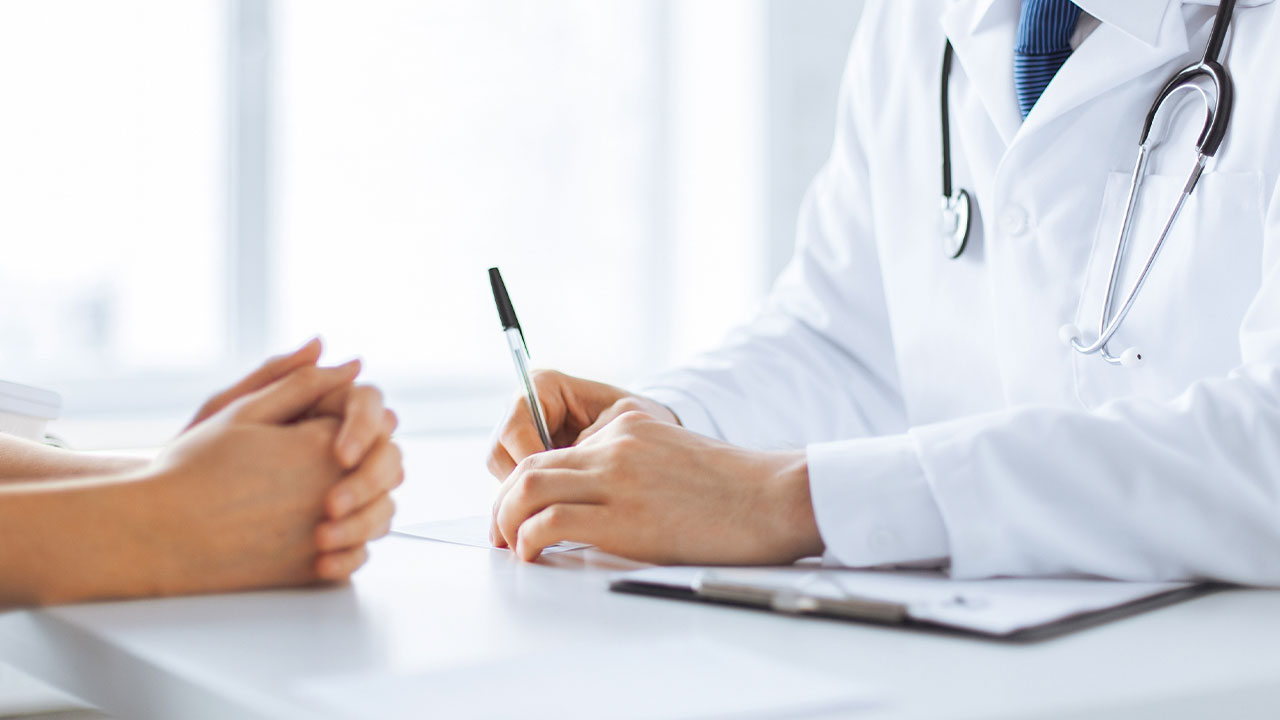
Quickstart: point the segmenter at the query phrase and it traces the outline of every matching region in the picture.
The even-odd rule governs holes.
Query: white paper
[[[424,522],[394,528],[394,532],[436,541],[499,550],[489,540],[489,528],[492,519],[488,516],[472,516],[447,520]],[[543,549],[544,554],[564,552],[590,547],[590,545],[579,543],[561,542]]]
[[[1134,583],[1087,579],[998,579],[956,582],[940,572],[852,570],[816,567],[738,568],[676,567],[672,568],[650,568],[622,575],[618,578],[690,589],[705,576],[723,581],[791,591],[824,598],[862,598],[902,604],[913,619],[997,635],[1004,635],[1082,614],[1111,608],[1190,586],[1186,583]]]
[[[681,718],[787,718],[816,713],[835,713],[842,717],[872,706],[871,696],[863,686],[832,673],[817,673],[745,649],[700,638],[668,637],[578,650],[558,650],[476,666],[410,674],[373,674],[312,679],[297,688],[299,696],[335,717],[418,720],[425,717],[455,718],[592,718]]]

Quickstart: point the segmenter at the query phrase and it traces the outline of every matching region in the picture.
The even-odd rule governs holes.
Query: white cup
[[[55,392],[9,382],[0,381],[0,432],[38,441],[44,440],[47,424],[58,417],[62,403],[61,397]]]

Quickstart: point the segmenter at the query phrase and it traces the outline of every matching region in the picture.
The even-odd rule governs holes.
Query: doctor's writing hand
[[[756,452],[724,444],[639,412],[623,413],[578,446],[531,455],[523,459],[502,485],[494,516],[501,543],[513,547],[522,560],[535,561],[544,547],[563,541],[590,543],[610,553],[650,562],[743,564],[784,563],[823,552],[812,508],[804,452]]]
[[[640,412],[667,423],[679,425],[679,421],[672,411],[657,402],[630,393],[624,389],[547,370],[535,370],[531,375],[544,411],[553,443],[558,448],[580,444],[615,418],[626,412]],[[532,454],[544,451],[525,395],[521,392],[513,402],[507,415],[494,431],[488,459],[488,469],[498,479],[504,479],[515,469],[517,464]]]

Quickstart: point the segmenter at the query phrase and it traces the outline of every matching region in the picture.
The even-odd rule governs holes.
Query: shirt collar
[[[1181,0],[1075,0],[1076,4],[1084,11],[1104,24],[1111,25],[1150,46],[1157,46],[1164,17],[1169,7]],[[986,23],[996,20],[1002,13],[991,12],[995,7],[1012,2],[1016,5],[1019,0],[980,0],[974,18],[973,32],[979,31]],[[1015,6],[1014,17],[1018,13]]]

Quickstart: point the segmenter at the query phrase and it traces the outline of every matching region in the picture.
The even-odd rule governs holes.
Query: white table
[[[370,564],[344,587],[87,605],[0,614],[0,659],[125,719],[308,716],[315,710],[296,690],[308,681],[351,674],[431,673],[546,652],[609,647],[663,635],[694,636],[783,659],[800,668],[840,672],[853,685],[868,687],[882,702],[864,715],[873,718],[997,718],[1273,717],[1280,713],[1280,591],[1236,591],[1218,593],[1043,643],[1016,645],[866,625],[780,617],[757,612],[606,592],[609,573],[635,565],[592,550],[549,556],[536,565],[521,564],[509,553],[394,536],[375,545]],[[482,513],[490,504],[493,486],[482,470],[483,438],[459,436],[404,441],[409,480],[401,494],[401,523]],[[571,681],[553,687],[570,715],[579,696]]]

